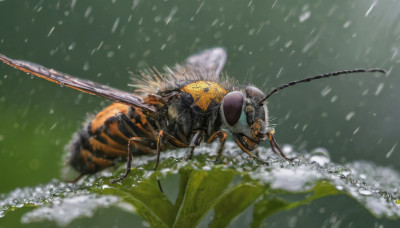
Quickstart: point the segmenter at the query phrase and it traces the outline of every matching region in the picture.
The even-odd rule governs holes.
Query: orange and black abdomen
[[[81,174],[88,174],[95,173],[101,170],[126,160],[127,156],[128,143],[128,139],[132,137],[144,137],[149,139],[149,144],[145,146],[138,146],[133,149],[133,156],[138,155],[154,153],[156,133],[153,127],[155,124],[147,119],[143,114],[140,108],[131,107],[120,103],[114,103],[103,110],[92,120],[85,125],[74,137],[69,146],[70,154],[68,163]]]

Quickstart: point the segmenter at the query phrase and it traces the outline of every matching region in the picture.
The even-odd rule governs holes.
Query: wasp
[[[126,160],[126,168],[124,173],[119,177],[109,182],[114,183],[124,180],[130,173],[133,156],[152,154],[156,156],[155,171],[159,163],[161,151],[171,148],[189,148],[185,159],[191,159],[195,148],[203,141],[209,143],[219,140],[220,144],[217,152],[216,161],[220,161],[228,133],[231,133],[238,147],[252,158],[267,164],[268,163],[252,153],[261,142],[268,140],[270,144],[272,151],[289,161],[294,160],[285,155],[278,145],[274,137],[274,131],[269,124],[267,102],[270,96],[285,88],[313,80],[354,73],[373,72],[387,73],[384,69],[360,69],[340,71],[318,75],[287,83],[277,87],[267,94],[252,85],[239,85],[230,78],[221,73],[227,58],[225,48],[217,47],[201,51],[188,57],[183,63],[171,68],[167,67],[161,72],[154,68],[147,69],[134,79],[135,94],[113,88],[87,80],[77,78],[61,72],[27,61],[12,59],[0,54],[0,59],[5,63],[17,69],[60,85],[72,88],[87,93],[103,97],[114,102],[99,113],[83,127],[80,131],[76,133],[69,145],[69,156],[68,161],[71,167],[80,173],[79,179],[84,175],[98,172]]]

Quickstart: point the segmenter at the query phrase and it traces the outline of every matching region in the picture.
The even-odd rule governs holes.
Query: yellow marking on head
[[[226,95],[227,91],[217,83],[209,81],[198,81],[193,83],[192,83],[185,86],[181,89],[182,92],[189,93],[193,97],[194,101],[194,102],[201,110],[206,111],[213,100],[216,103],[220,103],[225,95]]]

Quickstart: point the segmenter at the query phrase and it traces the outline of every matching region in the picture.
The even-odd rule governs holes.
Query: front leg
[[[243,152],[247,153],[250,157],[267,165],[269,165],[269,163],[263,160],[257,156],[253,154],[249,148],[255,148],[257,144],[255,144],[256,142],[250,140],[246,137],[243,138],[245,139],[240,138],[240,136],[235,136],[235,141],[236,143],[240,148]],[[251,147],[249,147],[248,143],[252,143]]]
[[[217,152],[217,156],[215,162],[215,163],[219,162],[220,158],[221,158],[227,136],[227,133],[224,131],[220,131],[222,130],[218,131],[217,131],[212,134],[207,142],[209,144],[213,142],[217,139],[221,140],[220,141],[220,146]]]
[[[270,131],[267,133],[271,148],[274,153],[278,154],[283,158],[288,161],[292,161],[297,157],[293,158],[288,158],[283,152],[278,145],[274,137],[274,131]]]

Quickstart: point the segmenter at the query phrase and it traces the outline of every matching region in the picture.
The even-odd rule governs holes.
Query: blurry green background
[[[400,2],[395,0],[279,1],[226,1],[171,1],[73,0],[65,1],[43,0],[2,0],[0,4],[0,52],[10,57],[27,60],[77,76],[127,90],[130,77],[129,71],[134,72],[149,66],[161,67],[182,61],[190,54],[209,47],[222,46],[228,50],[228,61],[225,72],[244,84],[254,84],[266,92],[283,83],[326,72],[357,68],[383,67],[391,71],[387,76],[367,74],[321,80],[282,91],[269,99],[269,109],[273,124],[276,124],[276,136],[279,144],[291,144],[298,152],[309,152],[318,147],[325,147],[329,152],[333,161],[341,164],[356,160],[366,160],[400,170],[400,127],[398,121],[400,114],[399,42],[400,38]],[[85,120],[88,113],[95,113],[110,103],[99,98],[55,85],[38,78],[32,78],[4,64],[0,65],[0,193],[6,193],[18,187],[31,186],[47,182],[53,178],[59,178],[63,166],[64,146]]]

